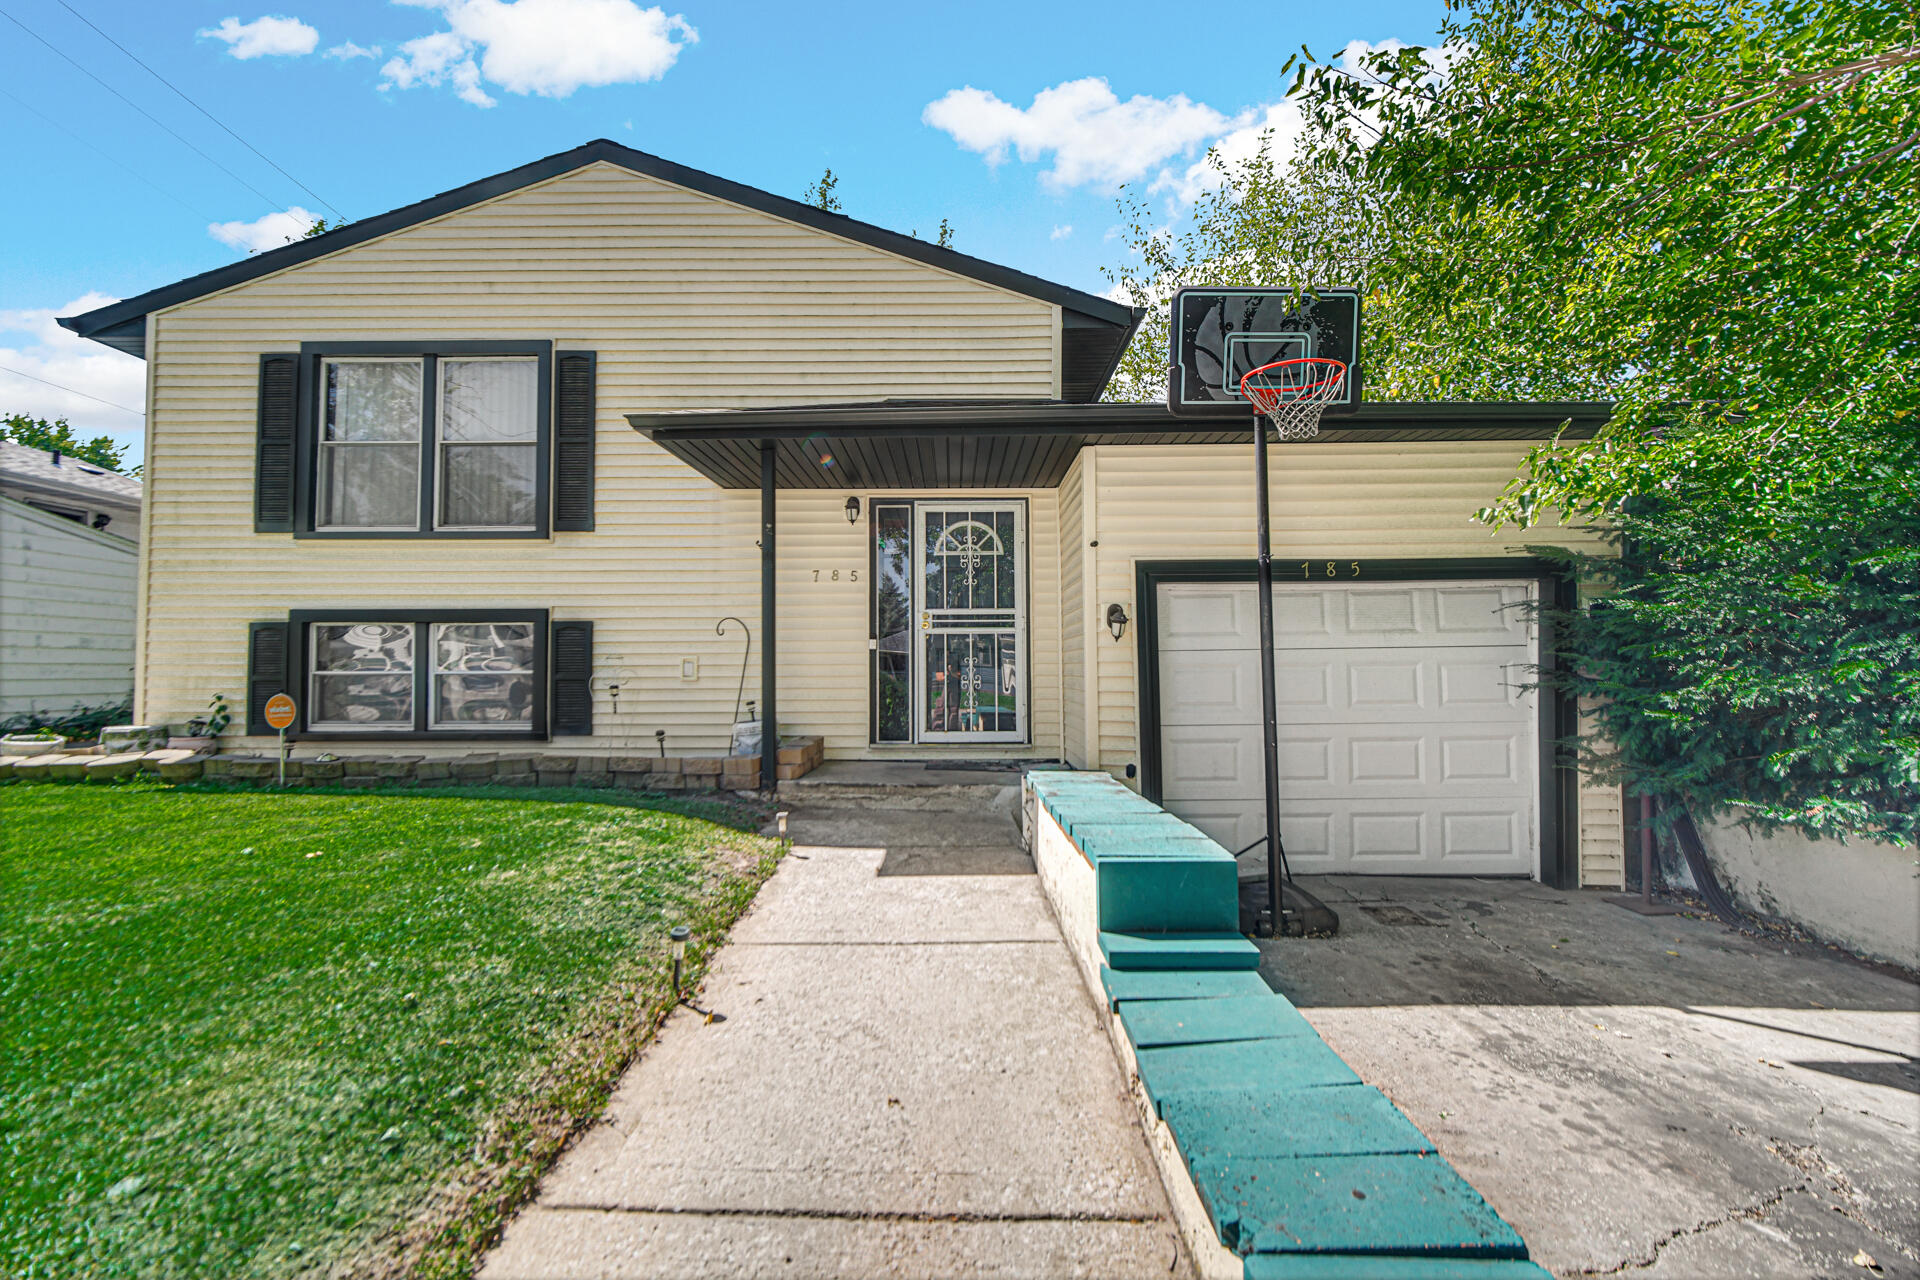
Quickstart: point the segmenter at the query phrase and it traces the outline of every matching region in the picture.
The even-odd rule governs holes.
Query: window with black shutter
[[[571,620],[555,622],[552,629],[552,663],[553,687],[552,731],[555,736],[586,736],[593,732],[593,708],[591,688],[592,666],[593,622]]]
[[[379,609],[307,609],[291,611],[285,624],[254,624],[257,631],[278,626],[280,662],[272,688],[257,680],[249,688],[249,732],[256,732],[257,709],[275,692],[290,692],[300,709],[296,728],[303,738],[545,740],[550,734],[550,712],[558,705],[560,664],[552,653],[562,634],[544,610],[493,608],[426,610],[402,608]],[[586,662],[590,665],[590,624],[563,624],[588,629]],[[262,643],[255,641],[256,667]]]
[[[595,352],[555,352],[547,341],[451,341],[429,344],[398,342],[303,343],[299,354],[271,354],[261,357],[256,455],[255,529],[315,538],[546,538],[551,530],[593,529]]]

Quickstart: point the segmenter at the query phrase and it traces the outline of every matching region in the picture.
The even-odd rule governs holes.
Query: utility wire
[[[104,88],[188,148],[277,210],[283,207],[280,202],[262,192],[161,121],[111,85],[28,27],[10,12],[0,8],[0,14],[40,43]]]
[[[157,185],[148,178],[79,135],[4,88],[0,86],[0,94],[91,151],[158,193],[175,202],[209,224],[218,220],[197,209],[181,197]]]
[[[283,168],[150,66],[94,23],[65,0],[59,0],[62,6],[126,56],[270,166],[341,219],[345,216],[339,209]]]
[[[82,397],[136,416],[146,417],[144,412],[126,407],[51,381],[5,366],[0,366],[0,373],[5,373],[20,377]]]

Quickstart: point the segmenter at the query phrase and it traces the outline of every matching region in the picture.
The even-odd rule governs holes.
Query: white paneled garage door
[[[1527,687],[1535,658],[1527,583],[1495,580],[1334,585],[1276,585],[1274,605],[1282,836],[1295,873],[1538,874],[1537,695]],[[1252,584],[1161,584],[1157,601],[1162,800],[1165,806],[1236,851],[1261,838],[1265,829],[1256,588]]]

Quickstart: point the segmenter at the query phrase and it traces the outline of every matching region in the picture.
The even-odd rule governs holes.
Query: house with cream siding
[[[265,698],[291,692],[302,747],[368,753],[726,754],[747,701],[786,735],[819,736],[829,761],[1055,761],[1114,773],[1238,849],[1257,833],[1259,714],[1246,686],[1253,559],[1250,430],[1099,399],[1140,317],[1115,302],[601,141],[61,322],[148,363],[147,518],[138,574],[136,719],[182,721],[218,690],[248,689],[247,735],[266,747]],[[1271,456],[1288,844],[1295,869],[1527,875],[1558,885],[1620,882],[1620,795],[1584,785],[1554,752],[1574,713],[1528,683],[1553,650],[1526,608],[1570,589],[1551,568],[1471,521],[1537,440],[1604,421],[1601,405],[1370,404]]]

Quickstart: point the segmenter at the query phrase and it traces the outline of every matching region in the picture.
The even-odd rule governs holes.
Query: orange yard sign
[[[271,697],[264,706],[263,717],[268,725],[277,730],[285,730],[296,720],[297,711],[295,702],[289,695],[282,693]]]

